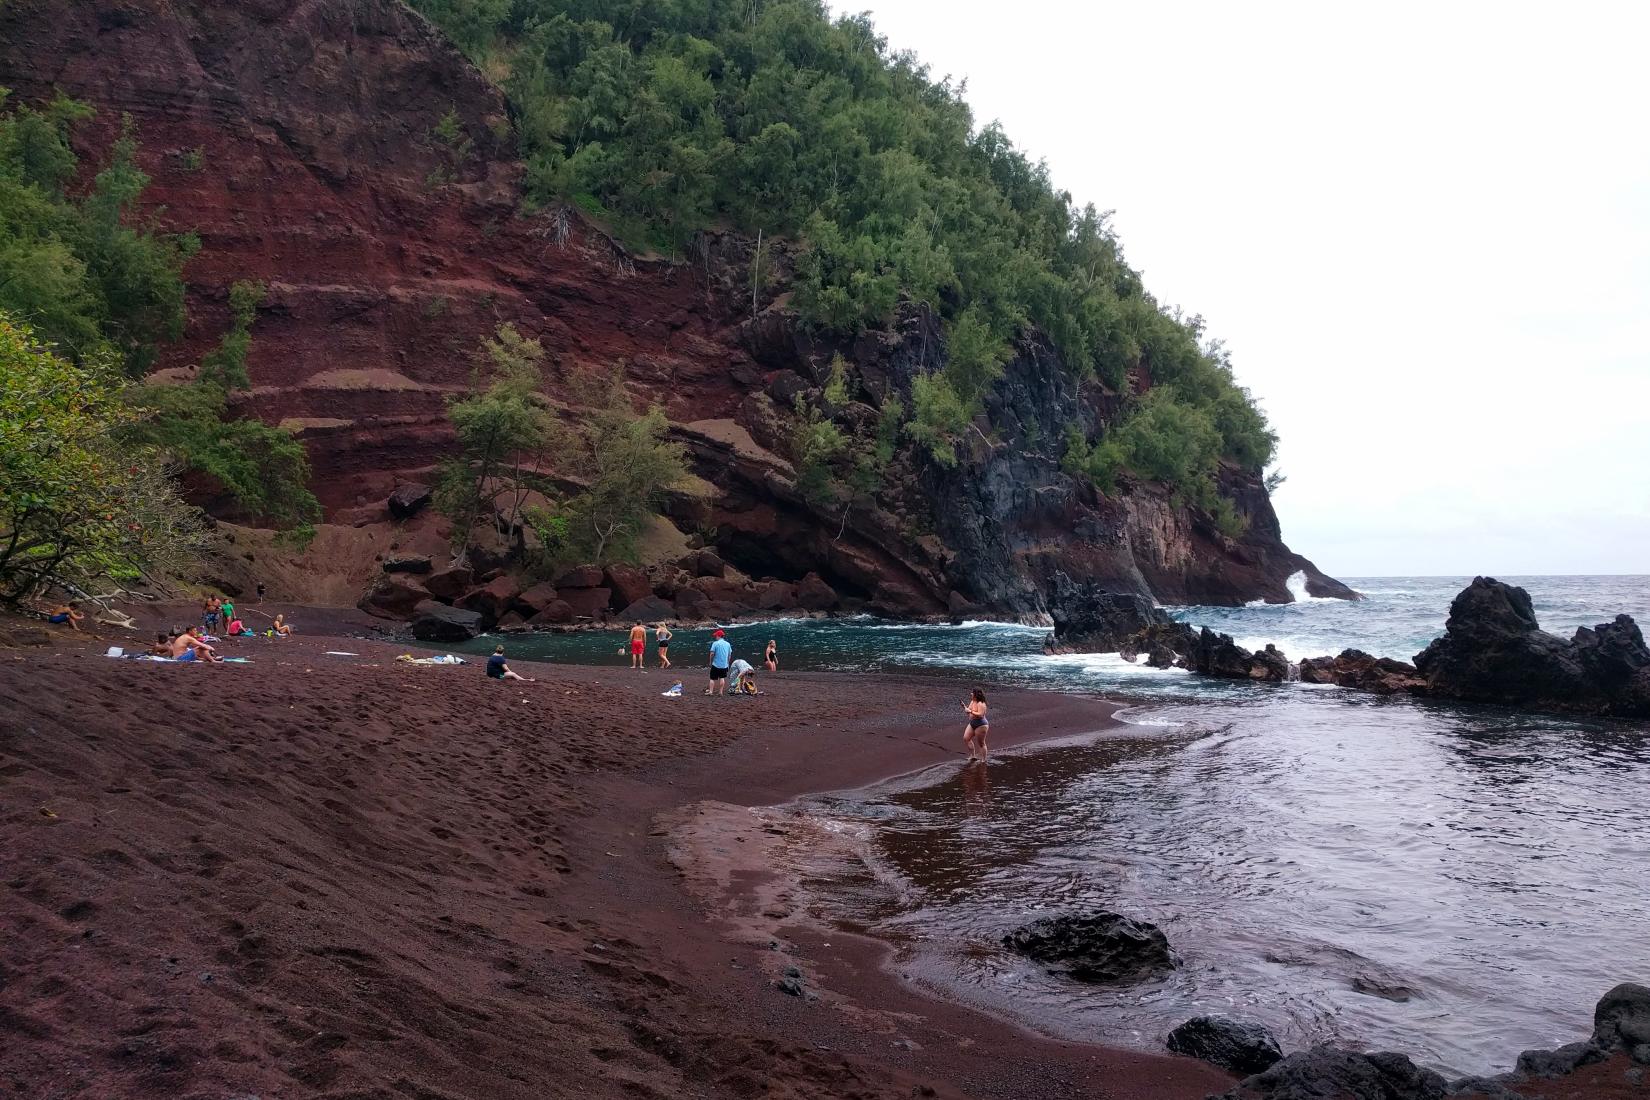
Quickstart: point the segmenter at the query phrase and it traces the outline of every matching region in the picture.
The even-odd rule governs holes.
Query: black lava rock
[[[1592,628],[1583,627],[1568,641],[1540,630],[1527,591],[1486,577],[1478,577],[1453,600],[1444,634],[1416,656],[1415,665],[1425,682],[1424,693],[1442,697],[1515,705],[1541,710],[1578,711],[1632,717],[1650,716],[1650,653],[1635,622],[1626,614]]]
[[[1361,1100],[1443,1100],[1450,1089],[1444,1077],[1414,1065],[1408,1057],[1394,1053],[1359,1053],[1323,1046],[1291,1054],[1264,1071],[1246,1079],[1219,1100],[1324,1100],[1328,1098],[1352,1097]]]
[[[1003,937],[1003,943],[1017,953],[1040,963],[1051,964],[1053,969],[1078,981],[1090,983],[1118,983],[1146,979],[1172,969],[1178,964],[1163,933],[1156,926],[1108,911],[1090,915],[1070,915],[1040,919]]]
[[[431,488],[422,484],[409,483],[399,486],[390,496],[387,502],[390,513],[396,519],[407,519],[430,503],[433,494]]]
[[[1172,1052],[1199,1059],[1232,1071],[1246,1077],[1264,1071],[1282,1059],[1283,1055],[1276,1040],[1267,1029],[1256,1023],[1220,1016],[1200,1016],[1190,1019],[1173,1030],[1167,1038],[1166,1046]]]
[[[453,607],[431,600],[425,600],[415,607],[411,628],[414,638],[426,641],[461,641],[477,637],[482,631],[483,616],[475,612]]]

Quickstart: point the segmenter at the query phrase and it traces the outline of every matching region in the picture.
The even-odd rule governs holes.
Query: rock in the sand
[[[1052,580],[1049,603],[1055,629],[1043,648],[1049,653],[1121,652],[1131,639],[1147,628],[1172,622],[1168,615],[1156,607],[1149,597],[1137,593],[1108,591],[1091,581],[1075,582],[1063,572],[1056,572]]]
[[[428,555],[396,556],[385,558],[381,565],[383,572],[392,573],[429,574],[432,570],[432,561]]]
[[[476,637],[482,632],[482,616],[475,612],[453,607],[431,600],[427,600],[417,605],[411,627],[414,638],[427,641],[461,641]]]
[[[432,494],[431,488],[422,484],[408,483],[400,486],[393,491],[387,501],[388,510],[393,518],[403,520],[411,517],[431,502]]]
[[[1486,577],[1478,577],[1453,600],[1444,634],[1415,657],[1416,668],[1425,681],[1425,693],[1448,698],[1509,704],[1545,710],[1576,711],[1631,717],[1650,717],[1650,653],[1636,624],[1626,615],[1592,628],[1582,627],[1570,641],[1540,630],[1527,591]]]
[[[1319,1046],[1287,1056],[1269,1068],[1246,1079],[1219,1100],[1328,1100],[1345,1097],[1361,1100],[1443,1100],[1449,1091],[1445,1079],[1434,1072],[1415,1066],[1407,1056],[1394,1053],[1358,1053],[1325,1046]]]
[[[1257,1023],[1215,1015],[1193,1017],[1174,1029],[1167,1038],[1166,1046],[1170,1051],[1205,1061],[1246,1077],[1263,1071],[1282,1059],[1283,1055],[1276,1040],[1267,1029]]]
[[[552,599],[544,604],[528,621],[530,626],[560,625],[571,623],[574,618],[574,612],[570,605],[559,599]]]
[[[1114,983],[1141,980],[1171,970],[1178,964],[1162,931],[1154,925],[1107,911],[1089,915],[1068,915],[1039,919],[1003,937],[1003,943],[1018,954],[1050,966],[1078,981],[1093,983]]]

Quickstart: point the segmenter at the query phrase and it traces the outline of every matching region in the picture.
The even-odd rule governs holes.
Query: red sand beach
[[[336,1098],[749,1097],[1202,1097],[1230,1086],[1222,1072],[1187,1059],[1048,1040],[926,995],[883,970],[879,944],[818,929],[764,904],[761,851],[763,817],[729,818],[686,863],[705,873],[692,883],[673,862],[673,827],[705,801],[748,807],[860,784],[960,756],[959,684],[919,679],[799,674],[768,677],[760,699],[704,699],[689,668],[686,698],[660,698],[667,676],[612,668],[512,665],[538,684],[489,682],[477,663],[446,669],[398,664],[391,644],[313,635],[225,644],[254,664],[190,667],[105,659],[102,641],[55,634],[52,647],[0,651],[0,1093],[31,1097]],[[1096,700],[1006,691],[992,697],[1002,721],[995,747],[1104,728],[1113,708]],[[712,913],[702,903],[706,874],[746,897]],[[787,966],[800,966],[816,999],[783,994],[774,979]],[[716,844],[733,854],[714,868]]]
[[[790,952],[734,942],[682,887],[661,816],[703,799],[749,806],[870,781],[959,755],[958,685],[882,678],[873,693],[842,676],[783,675],[759,699],[660,698],[667,681],[658,672],[514,665],[538,684],[488,682],[478,667],[408,667],[383,643],[303,635],[224,646],[253,657],[253,665],[189,667],[104,659],[102,642],[62,639],[55,648],[0,651],[0,905],[8,932],[0,946],[1,1091],[23,1096],[283,1097],[812,1096],[1201,1096],[1226,1086],[1221,1073],[1193,1061],[1042,1040],[907,989],[879,969],[876,946],[837,936],[826,949],[805,929],[772,928]],[[1002,744],[1103,726],[1109,707],[1069,697],[1004,694]],[[820,1000],[797,999],[774,988],[775,962],[804,967]]]

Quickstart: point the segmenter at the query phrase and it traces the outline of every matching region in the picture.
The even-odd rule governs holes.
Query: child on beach
[[[531,679],[523,677],[513,672],[509,667],[505,659],[503,645],[498,645],[487,663],[486,673],[489,678],[504,680],[511,680],[525,682],[536,682]]]
[[[668,652],[668,648],[673,636],[666,623],[662,622],[657,623],[656,638],[660,669],[667,669],[672,667]]]
[[[52,624],[61,625],[68,624],[76,633],[80,631],[79,623],[85,618],[84,614],[78,610],[79,604],[77,600],[58,605],[49,615],[47,621]]]
[[[972,691],[971,698],[965,701],[964,710],[970,716],[963,732],[964,745],[969,749],[969,761],[977,760],[985,761],[987,756],[987,741],[989,730],[988,706],[984,692],[977,688]]]

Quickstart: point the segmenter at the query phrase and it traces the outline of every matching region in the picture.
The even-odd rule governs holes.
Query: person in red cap
[[[709,679],[705,695],[725,694],[729,669],[732,657],[732,647],[725,637],[725,632],[719,628],[713,633],[713,641],[710,648]]]

